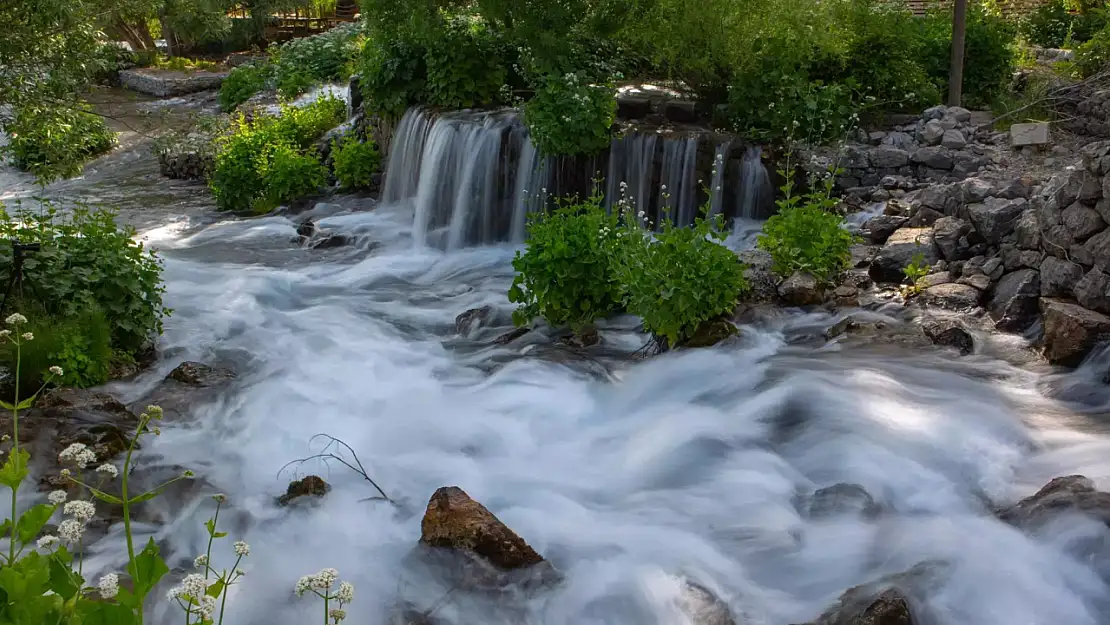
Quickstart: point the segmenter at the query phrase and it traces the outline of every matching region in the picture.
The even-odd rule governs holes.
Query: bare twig
[[[365,500],[377,500],[381,499],[396,504],[370,476],[353,449],[346,443],[340,439],[324,433],[314,435],[310,440],[310,444],[319,438],[325,438],[329,441],[320,452],[304,458],[293,460],[287,463],[279,470],[279,474],[291,465],[301,465],[312,460],[322,460],[326,465],[328,460],[335,460],[361,476],[367,481],[380,493],[380,497],[372,497]],[[341,447],[349,452],[354,464],[337,453],[329,450],[335,447]]]

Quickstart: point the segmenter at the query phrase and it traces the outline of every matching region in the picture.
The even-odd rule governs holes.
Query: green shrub
[[[1107,13],[1104,1],[1102,8],[1091,2],[1079,3],[1078,12],[1072,13],[1069,9],[1069,4],[1075,6],[1075,1],[1059,0],[1052,0],[1041,4],[1021,22],[1020,31],[1031,44],[1049,48],[1069,47],[1074,43],[1082,43],[1088,41],[1107,25]]]
[[[237,67],[232,70],[222,84],[219,91],[218,100],[222,110],[226,112],[230,112],[256,94],[266,89],[270,76],[270,66],[264,63],[249,63]]]
[[[1077,49],[1075,54],[1074,67],[1081,77],[1088,78],[1106,70],[1110,65],[1110,27],[1095,34],[1092,38]]]
[[[534,213],[530,216],[526,251],[516,253],[513,263],[516,274],[508,295],[510,301],[520,305],[513,315],[516,325],[526,325],[536,318],[542,318],[555,327],[568,326],[576,332],[619,307],[621,296],[613,265],[618,239],[618,229],[615,216],[608,215],[600,203],[600,197],[583,203],[561,206],[548,214]]]
[[[323,183],[316,184],[322,171],[326,179],[326,168],[319,162],[314,145],[323,134],[343,121],[346,109],[343,100],[328,96],[303,107],[285,106],[279,116],[262,115],[250,120],[241,115],[232,125],[231,130],[217,139],[215,161],[209,184],[221,210],[246,211],[267,211],[280,204],[315,192]]]
[[[855,110],[849,88],[840,84],[826,84],[820,81],[810,81],[802,72],[781,72],[767,71],[741,75],[729,89],[727,110],[735,131],[760,140],[781,140],[791,136],[814,144],[841,137],[851,122]]]
[[[116,133],[109,129],[102,117],[88,112],[86,106],[77,108],[29,105],[18,108],[9,122],[3,123],[4,130],[10,137],[9,145],[5,149],[17,167],[30,172],[45,183],[79,174],[83,165],[88,159],[111,149],[116,143]]]
[[[341,186],[347,189],[365,189],[370,187],[373,175],[379,171],[380,163],[380,154],[375,143],[370,139],[360,143],[355,137],[345,137],[341,140],[332,143],[332,157],[335,175]]]
[[[676,227],[671,221],[665,220],[661,231],[653,237],[638,226],[635,219],[627,219],[617,266],[620,285],[625,297],[625,310],[642,318],[646,330],[669,346],[677,346],[690,339],[701,324],[731,314],[748,287],[743,266],[734,252],[719,243],[726,238],[723,215],[712,218],[697,218],[692,228]]]
[[[163,316],[169,312],[162,304],[161,260],[133,239],[134,229],[116,226],[114,212],[102,210],[93,212],[79,207],[62,215],[49,205],[45,210],[18,210],[16,214],[0,213],[0,239],[17,239],[24,243],[40,243],[41,250],[28,253],[24,265],[23,305],[42,310],[47,316],[65,321],[87,319],[92,310],[102,311],[110,326],[113,347],[131,353],[140,349],[154,336],[161,333]],[[0,250],[0,276],[8,277],[13,267],[12,246],[2,246]]]
[[[444,25],[427,41],[425,63],[427,75],[424,91],[424,103],[445,108],[469,108],[493,105],[499,103],[500,90],[507,77],[507,65],[500,57],[502,47],[484,22],[463,15],[445,21]]]
[[[316,156],[303,153],[290,144],[283,142],[267,144],[257,160],[258,173],[264,182],[261,196],[254,199],[252,209],[256,212],[266,212],[275,208],[284,203],[317,193],[326,182],[328,169]]]
[[[963,97],[965,106],[988,106],[995,97],[1006,89],[1011,81],[1015,65],[1015,55],[1013,43],[1015,32],[1014,26],[1000,17],[989,13],[978,3],[970,3],[967,10],[967,21]],[[942,94],[946,94],[950,67],[951,29],[951,12],[939,11],[919,20],[924,44],[921,56],[924,67]]]
[[[19,357],[21,375],[19,392],[21,397],[27,397],[39,389],[49,376],[48,369],[53,366],[60,366],[64,372],[60,379],[54,376],[53,383],[85,389],[108,382],[113,355],[111,326],[103,312],[93,308],[79,313],[69,318],[48,317],[33,314],[24,331],[32,332],[34,340],[23,342]],[[15,344],[4,342],[0,344],[0,360],[10,371],[14,371],[17,365]]]
[[[425,48],[415,41],[397,38],[386,41],[367,40],[360,58],[360,84],[364,97],[364,107],[368,110],[399,118],[409,106],[420,103],[424,92],[427,75]]]
[[[533,99],[525,103],[524,116],[532,141],[540,152],[547,155],[571,155],[596,153],[609,145],[611,127],[616,117],[616,102],[613,86],[608,84],[591,84],[578,74],[569,73],[563,76],[545,76]]]
[[[778,212],[766,221],[756,245],[770,254],[773,261],[772,271],[785,278],[797,271],[808,272],[822,282],[830,282],[849,266],[851,255],[850,248],[857,238],[844,228],[844,219],[831,211],[836,202],[831,196],[832,175],[827,178],[824,191],[815,191],[803,197],[794,194],[792,172],[786,170],[780,173],[788,180],[782,188],[784,198],[777,201]]]
[[[361,44],[361,26],[356,23],[342,25],[316,36],[293,39],[285,43],[270,48],[270,61],[277,88],[283,97],[293,98],[320,83],[345,79],[351,75]]]

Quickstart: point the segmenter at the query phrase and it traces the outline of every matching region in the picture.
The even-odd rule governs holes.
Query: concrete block
[[[1012,145],[1016,147],[1025,146],[1037,146],[1049,144],[1049,123],[1021,123],[1012,125],[1010,131]]]

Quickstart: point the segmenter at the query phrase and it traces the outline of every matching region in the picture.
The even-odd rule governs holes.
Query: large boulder
[[[960,241],[971,231],[971,226],[965,221],[956,217],[942,217],[934,223],[934,242],[942,258],[947,261],[962,260],[968,257],[967,250],[961,246]]]
[[[823,302],[823,291],[817,278],[808,272],[796,271],[778,287],[780,297],[790,305],[803,306],[817,305]]]
[[[839,483],[816,490],[810,501],[808,510],[810,518],[822,518],[835,516],[850,515],[871,518],[877,517],[881,510],[870,494],[861,485],[845,483]]]
[[[1052,363],[1067,366],[1078,366],[1096,345],[1110,338],[1110,317],[1065,300],[1052,298],[1041,298],[1040,305],[1044,318],[1044,357]]]
[[[1022,250],[1039,250],[1041,241],[1041,229],[1034,209],[1027,209],[1022,214],[1015,225],[1015,231],[1017,239],[1017,247]]]
[[[950,568],[942,562],[926,561],[904,572],[883,577],[874,581],[851,588],[842,594],[838,601],[815,620],[813,625],[913,625],[915,621],[913,613],[914,606],[921,605],[925,598],[933,594],[942,581],[948,574]]]
[[[1053,256],[1047,256],[1040,265],[1040,284],[1041,288],[1040,295],[1046,297],[1069,297],[1073,295],[1075,287],[1084,276],[1084,269],[1078,264],[1057,258]]]
[[[1110,276],[1097,269],[1091,269],[1076,282],[1073,287],[1074,295],[1079,304],[1086,308],[1099,312],[1110,314]]]
[[[1093,266],[1106,273],[1110,273],[1110,230],[1105,230],[1089,238],[1083,246],[1090,258],[1088,258]]]
[[[188,416],[199,406],[213,402],[216,394],[228,388],[237,376],[229,370],[194,362],[187,361],[178,366],[159,383],[148,397],[132,405],[132,410],[138,411],[144,406],[153,404],[163,408],[164,418],[168,421],[176,421]]]
[[[434,548],[447,549],[472,553],[501,570],[524,569],[543,562],[545,559],[480,503],[472,499],[460,488],[452,486],[439,488],[431,497],[421,524],[421,544]]]
[[[970,220],[981,236],[990,243],[997,244],[1005,237],[1014,231],[1017,221],[1027,207],[1027,201],[1022,199],[1007,200],[1000,198],[989,198],[983,202],[969,205],[967,209]]]
[[[1110,493],[1098,491],[1091,480],[1081,474],[1055,478],[1033,495],[999,511],[997,516],[1003,521],[1025,529],[1036,529],[1058,515],[1068,513],[1078,513],[1090,516],[1110,526]]]
[[[939,120],[929,120],[922,128],[919,134],[921,139],[926,145],[935,146],[941,143],[945,133],[945,129]]]
[[[894,169],[905,166],[910,162],[910,153],[893,145],[881,145],[872,149],[870,153],[870,160],[873,167],[884,169]]]
[[[1082,242],[1106,228],[1106,224],[1096,210],[1076,201],[1062,212],[1063,223],[1075,241]]]
[[[921,294],[921,300],[926,306],[956,311],[966,311],[971,310],[979,306],[983,293],[978,289],[967,284],[947,283],[928,287]]]
[[[993,291],[988,309],[998,328],[1007,331],[1022,331],[1034,322],[1037,316],[1041,286],[1038,270],[1023,269],[1004,275]]]
[[[913,153],[912,160],[931,169],[947,171],[952,169],[954,165],[954,161],[949,151],[944,148],[938,146],[936,147],[923,147],[918,149]]]
[[[906,278],[902,270],[913,261],[915,256],[920,253],[923,257],[926,264],[931,265],[939,259],[934,245],[932,228],[902,228],[893,234],[871,262],[868,273],[875,282],[900,283]]]
[[[956,319],[950,317],[928,318],[922,322],[922,329],[924,333],[934,344],[954,348],[962,355],[966,355],[972,353],[974,349],[974,339],[968,330]]]
[[[773,260],[770,254],[763,250],[750,249],[739,252],[738,257],[745,268],[744,275],[750,289],[746,297],[747,301],[754,303],[765,303],[774,301],[777,297],[778,278],[772,270]]]
[[[893,233],[906,224],[908,218],[903,216],[882,214],[875,217],[868,221],[865,227],[872,242],[880,245],[886,242]]]

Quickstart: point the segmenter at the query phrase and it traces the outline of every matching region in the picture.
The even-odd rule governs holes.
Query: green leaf
[[[221,578],[210,585],[206,591],[207,596],[215,598],[219,597],[225,588],[225,584],[223,579]]]
[[[128,565],[128,570],[132,578],[134,586],[134,593],[141,601],[158,582],[169,570],[164,561],[159,554],[159,549],[151,537],[141,553],[136,556],[134,561]]]
[[[120,505],[123,503],[120,498],[112,495],[90,486],[85,485],[94,497],[109,504]]]
[[[96,602],[88,602],[91,603],[81,625],[130,625],[139,621],[132,608],[118,603]]]
[[[15,408],[19,410],[24,410],[30,408],[33,404],[37,397],[37,393],[20,402]]]
[[[55,593],[67,601],[77,594],[83,585],[84,581],[71,567],[69,562],[64,559],[56,557],[51,557],[49,566],[50,568],[50,588]]]
[[[4,464],[0,469],[0,483],[15,491],[28,474],[27,465],[30,455],[25,449],[20,448],[17,453],[10,453]]]
[[[57,508],[57,506],[49,504],[40,504],[29,509],[22,514],[17,524],[17,529],[16,533],[19,541],[24,544],[28,543],[38,535],[42,528],[49,520]]]

